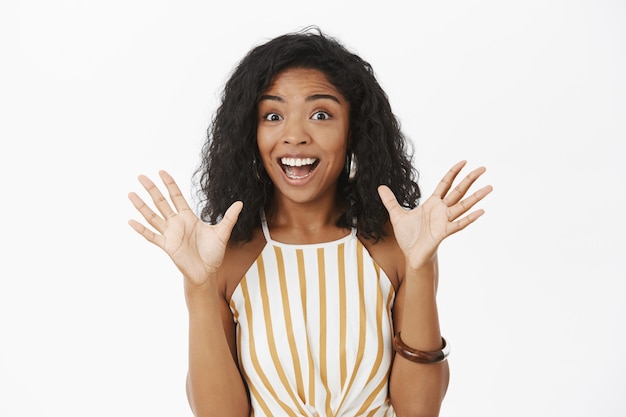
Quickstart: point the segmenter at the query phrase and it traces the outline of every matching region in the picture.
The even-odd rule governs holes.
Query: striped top
[[[359,240],[354,229],[348,236],[332,242],[301,245],[284,244],[271,239],[267,225],[263,220],[263,230],[267,243],[233,293],[230,304],[237,327],[237,342],[240,366],[249,389],[253,416],[298,416],[317,417],[396,416],[388,398],[388,381],[392,358],[392,307],[395,293],[390,281]]]

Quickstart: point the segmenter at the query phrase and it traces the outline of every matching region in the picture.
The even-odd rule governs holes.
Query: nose
[[[284,126],[285,128],[283,134],[283,142],[287,144],[297,145],[301,144],[305,144],[311,141],[311,137],[306,127],[306,124],[296,118],[291,118],[290,120],[286,120]]]

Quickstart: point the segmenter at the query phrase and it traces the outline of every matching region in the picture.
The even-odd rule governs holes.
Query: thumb
[[[226,235],[224,240],[228,240],[233,229],[243,208],[243,202],[239,201],[236,201],[227,209],[222,220],[221,220],[219,224],[220,228]]]
[[[385,185],[380,185],[378,188],[378,192],[382,202],[385,207],[389,213],[391,217],[393,217],[404,211],[398,202],[395,196],[389,187]]]

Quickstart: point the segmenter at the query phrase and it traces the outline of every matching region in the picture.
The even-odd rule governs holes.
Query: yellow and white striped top
[[[271,239],[267,225],[263,220],[263,230],[267,243],[263,250],[234,291],[230,303],[237,326],[237,342],[240,366],[250,392],[253,417],[298,416],[317,417],[396,416],[388,398],[388,381],[392,358],[392,323],[391,310],[395,295],[393,287],[384,272],[374,261],[357,237],[355,229],[344,238],[328,243],[301,245],[284,244]]]

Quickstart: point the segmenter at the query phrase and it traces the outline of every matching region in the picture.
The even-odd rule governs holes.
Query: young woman
[[[130,225],[147,240],[163,249],[183,274],[189,317],[189,367],[187,389],[190,404],[195,416],[437,416],[448,385],[447,345],[439,329],[436,295],[438,279],[437,248],[445,238],[465,228],[484,213],[471,208],[491,191],[490,185],[469,194],[470,187],[486,169],[476,168],[452,186],[466,162],[455,163],[425,203],[417,205],[420,193],[407,144],[389,104],[368,63],[344,48],[338,41],[315,31],[283,35],[249,51],[226,84],[221,104],[211,125],[198,176],[203,205],[200,217],[195,216],[170,174],[159,172],[171,204],[148,177],[138,177],[159,212],[153,211],[135,192],[128,197],[154,231],[131,219]]]

